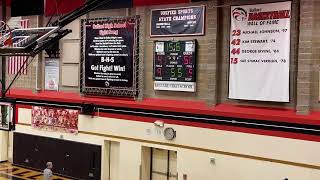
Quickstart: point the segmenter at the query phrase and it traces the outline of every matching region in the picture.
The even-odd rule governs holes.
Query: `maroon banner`
[[[78,133],[78,120],[79,112],[78,110],[74,110],[57,108],[45,107],[37,106],[33,106],[32,111],[32,127],[35,128],[43,130],[55,131],[71,133],[76,134]]]
[[[65,14],[71,12],[79,7],[85,3],[85,0],[45,0],[45,16],[57,15],[61,14]]]
[[[10,6],[11,4],[11,0],[5,0],[6,2],[6,6]],[[0,5],[2,5],[2,0],[0,1]]]
[[[134,6],[149,6],[154,5],[169,4],[187,3],[191,2],[189,1],[191,0],[134,0],[133,2]]]

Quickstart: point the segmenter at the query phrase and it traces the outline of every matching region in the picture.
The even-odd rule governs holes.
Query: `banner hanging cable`
[[[53,21],[53,26],[57,26],[61,27],[61,28],[65,26],[74,20],[85,14],[89,13],[89,12],[94,10],[108,3],[110,3],[113,1],[111,0],[102,0],[104,1],[98,0],[92,0],[80,7],[76,10],[69,14],[65,15],[58,20],[54,22]]]
[[[47,28],[49,26],[52,20],[56,13],[57,14],[59,13],[59,10],[58,10],[63,0],[59,0],[59,3],[58,1],[57,3],[58,0],[55,0],[56,7],[55,12],[55,13],[53,13],[50,17],[50,18],[47,23],[46,26]]]
[[[6,83],[5,84],[6,80],[5,78],[6,76],[6,57],[4,56],[2,56],[2,79],[1,77],[2,86],[1,90],[2,94],[1,97],[3,98],[5,97]],[[2,21],[5,22],[6,22],[6,0],[2,0]],[[5,122],[5,111],[2,105],[1,110],[1,124],[2,126]]]
[[[6,74],[6,57],[4,56],[3,55],[1,59],[2,61],[2,76],[1,80],[2,84],[1,83],[2,89],[1,87],[2,93],[2,98],[5,97],[5,92],[4,94],[6,87],[6,82],[5,84],[6,80],[5,78]],[[6,0],[2,0],[2,21],[5,22],[6,22]]]

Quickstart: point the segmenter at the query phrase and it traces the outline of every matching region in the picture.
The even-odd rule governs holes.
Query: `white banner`
[[[231,20],[230,43],[230,63],[229,86],[229,98],[235,99],[267,101],[284,102],[289,102],[289,84],[290,36],[291,2],[281,2],[279,3],[259,4],[255,5],[235,6],[231,6]]]
[[[45,90],[49,90],[58,91],[59,83],[59,58],[46,58],[45,61]]]

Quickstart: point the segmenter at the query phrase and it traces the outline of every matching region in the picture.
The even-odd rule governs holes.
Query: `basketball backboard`
[[[26,23],[27,27],[23,27],[22,25],[24,20],[23,20],[21,16],[17,16],[19,17],[10,17],[10,18],[7,23],[8,26],[12,29],[16,29],[29,28],[27,24]]]
[[[43,42],[54,33],[58,31],[60,27],[42,27],[40,28],[34,28],[18,29],[14,29],[1,36],[0,41],[0,56],[28,56],[32,49]]]

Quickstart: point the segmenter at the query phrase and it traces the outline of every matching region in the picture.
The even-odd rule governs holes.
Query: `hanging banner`
[[[235,6],[231,6],[231,20],[230,43],[230,63],[229,86],[229,98],[234,99],[266,101],[283,102],[289,102],[289,82],[290,48],[290,31],[291,9],[291,2],[278,2],[280,3],[259,4],[255,5]]]
[[[32,109],[32,127],[38,129],[52,131],[64,132],[68,133],[77,134],[78,132],[78,120],[79,112],[78,110],[74,110],[57,108],[45,107],[37,106],[33,106]]]
[[[157,90],[180,91],[191,92],[196,92],[196,40],[191,40],[189,41],[156,41],[154,45],[154,89]]]
[[[58,91],[59,83],[59,58],[45,58],[45,90],[49,90]]]
[[[88,19],[83,21],[83,53],[84,60],[83,61],[83,81],[84,83],[82,88],[85,93],[92,94],[111,94],[108,90],[115,90],[112,92],[119,90],[126,90],[132,92],[136,90],[135,84],[136,80],[135,54],[136,48],[135,41],[136,43],[136,34],[137,20],[133,18],[128,19],[102,19],[92,20]],[[128,93],[123,92],[121,95],[126,96]],[[112,94],[110,95],[120,95],[118,94]]]
[[[205,6],[193,6],[191,7],[172,8],[168,9],[157,9],[151,10],[151,28],[150,32],[152,37],[167,36],[177,36],[200,35],[204,35],[204,24],[205,10]]]

